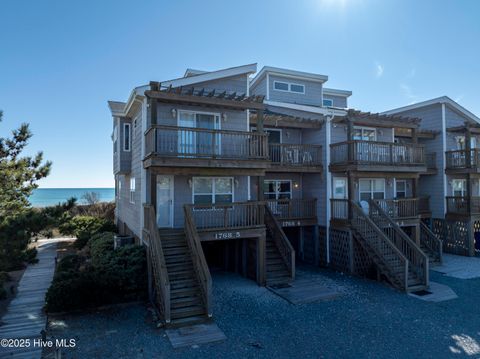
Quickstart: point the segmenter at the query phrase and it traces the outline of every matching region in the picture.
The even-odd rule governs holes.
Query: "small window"
[[[453,179],[452,182],[452,188],[453,196],[458,197],[462,197],[466,196],[466,180],[464,179]]]
[[[385,179],[359,179],[359,193],[360,201],[367,201],[370,199],[384,199],[385,195]]]
[[[291,92],[302,93],[302,95],[305,91],[304,90],[304,85],[292,84],[290,84],[290,90]]]
[[[208,204],[233,203],[233,177],[193,177],[193,200],[194,204]]]
[[[130,178],[130,203],[134,203],[135,201],[135,197],[134,199],[135,194],[136,184],[135,177],[131,177],[133,178]]]
[[[276,90],[285,91],[289,91],[289,85],[288,83],[275,81],[274,84],[274,89]]]
[[[264,193],[265,199],[291,199],[292,195],[291,184],[291,180],[265,180],[264,183]]]
[[[333,107],[333,100],[331,99],[323,99],[323,106],[328,107]]]
[[[404,180],[396,180],[395,185],[396,183],[396,198],[406,198],[406,181]]]
[[[376,129],[374,128],[360,127],[354,127],[353,135],[353,139],[355,140],[370,141],[376,141]]]
[[[121,192],[122,184],[120,176],[117,180],[116,193],[116,197],[119,198],[121,197]]]
[[[131,145],[131,126],[129,123],[125,123],[124,126],[124,133],[123,150],[126,151],[130,151]]]

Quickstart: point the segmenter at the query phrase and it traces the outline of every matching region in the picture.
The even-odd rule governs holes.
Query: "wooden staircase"
[[[160,229],[159,232],[168,274],[170,282],[171,325],[177,326],[205,321],[208,317],[206,308],[203,302],[202,295],[198,279],[194,270],[192,258],[185,234],[184,229]]]
[[[265,212],[266,240],[266,252],[265,256],[266,270],[266,286],[281,286],[290,284],[295,279],[295,252],[284,232],[268,205],[265,205]]]
[[[441,240],[422,222],[420,222],[420,247],[424,253],[428,256],[431,264],[442,264],[443,248],[443,244]]]
[[[394,223],[389,221],[389,217],[378,211],[379,208],[374,207],[373,211],[374,215],[367,215],[355,202],[350,201],[352,216],[352,232],[355,239],[368,253],[382,275],[395,287],[403,291],[416,291],[428,288],[428,259],[419,248],[414,246],[414,244],[403,231],[396,227]]]

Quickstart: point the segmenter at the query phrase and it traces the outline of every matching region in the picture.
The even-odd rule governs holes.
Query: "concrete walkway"
[[[45,294],[53,278],[55,267],[55,263],[56,249],[59,239],[39,241],[38,252],[38,263],[28,266],[19,284],[17,295],[10,303],[5,314],[0,322],[0,339],[11,338],[26,339],[30,339],[30,346],[25,348],[10,348],[0,347],[0,358],[41,358],[42,348],[33,346],[33,340],[40,337],[41,330],[45,328],[46,320],[46,316],[43,311]]]
[[[467,279],[480,278],[480,258],[476,257],[470,257],[448,254],[443,254],[443,261],[442,265],[432,267],[431,270],[442,273],[444,275],[460,279]]]

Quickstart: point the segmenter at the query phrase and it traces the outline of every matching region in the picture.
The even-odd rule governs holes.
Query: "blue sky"
[[[328,86],[354,91],[349,106],[359,109],[377,112],[446,94],[480,116],[480,20],[480,1],[465,1],[303,0],[291,1],[106,1],[6,1],[0,2],[0,107],[4,112],[4,120],[0,125],[0,137],[22,122],[29,122],[34,135],[30,143],[29,152],[43,150],[46,158],[53,161],[52,174],[40,183],[41,187],[113,187],[111,134],[112,124],[106,100],[126,100],[133,87],[154,80],[160,81],[181,76],[187,67],[210,70],[257,62],[259,67],[267,65],[320,73],[329,76]]]

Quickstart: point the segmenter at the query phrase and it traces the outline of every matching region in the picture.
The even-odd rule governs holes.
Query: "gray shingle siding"
[[[238,94],[247,93],[247,74],[244,75],[235,76],[216,80],[208,81],[195,84],[191,85],[197,89],[205,88],[205,90],[211,90],[215,89],[217,91],[237,92]]]
[[[343,108],[347,108],[347,99],[346,97],[323,94],[323,99],[328,99],[333,101],[333,107]]]

